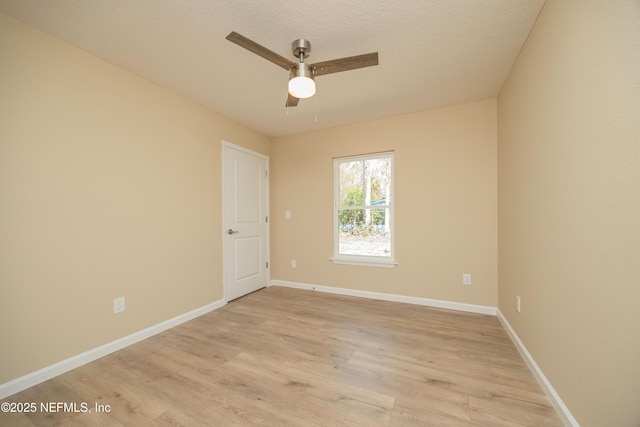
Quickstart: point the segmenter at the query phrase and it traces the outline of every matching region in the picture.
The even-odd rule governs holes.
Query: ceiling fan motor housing
[[[290,69],[290,73],[289,78],[291,79],[297,77],[304,77],[309,78],[315,80],[312,69],[311,69],[309,64],[303,63],[297,63]]]

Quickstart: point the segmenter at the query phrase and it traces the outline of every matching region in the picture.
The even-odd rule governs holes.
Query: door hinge
[[[266,267],[268,270],[269,266],[269,264],[267,261],[266,263]]]
[[[268,170],[265,170],[265,176],[267,179],[268,175]]]
[[[265,220],[268,224],[268,216],[267,217],[266,215]]]

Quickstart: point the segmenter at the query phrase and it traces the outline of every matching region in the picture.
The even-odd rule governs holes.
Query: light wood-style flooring
[[[222,308],[33,387],[2,401],[12,402],[86,402],[91,412],[75,413],[71,412],[18,414],[0,413],[0,426],[14,426],[403,426],[559,426],[563,425],[496,317],[271,286],[232,302]],[[95,405],[109,405],[109,412],[95,412]]]

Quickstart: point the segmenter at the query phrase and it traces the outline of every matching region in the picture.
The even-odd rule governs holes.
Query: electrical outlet
[[[297,267],[297,263],[295,259],[292,259],[290,264],[292,269],[296,269]]]
[[[516,295],[516,309],[517,313],[521,313],[521,297],[518,295]]]
[[[113,300],[114,308],[114,314],[122,312],[125,310],[125,298],[123,297],[118,297]]]
[[[463,274],[463,285],[471,285],[471,274]]]

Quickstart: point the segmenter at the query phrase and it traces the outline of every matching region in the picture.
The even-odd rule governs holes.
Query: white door
[[[268,283],[268,157],[223,141],[223,243],[225,299],[229,301],[264,287]]]

